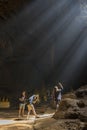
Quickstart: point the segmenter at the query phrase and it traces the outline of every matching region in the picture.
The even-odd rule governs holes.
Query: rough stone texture
[[[47,119],[49,120],[45,120],[42,122],[38,122],[34,125],[34,129],[37,130],[86,130],[87,126],[87,124],[83,122],[81,122],[78,120],[71,120],[69,119],[65,120],[67,119],[63,120],[59,120]]]
[[[64,94],[62,98],[64,99],[67,98],[76,99],[76,95],[75,92],[71,92],[71,93]]]
[[[87,95],[87,85],[84,86],[78,89],[75,93],[78,99],[79,98],[85,98]]]
[[[66,98],[64,99],[63,99],[60,105],[59,111],[60,110],[66,110],[70,108],[77,109],[78,109],[77,103],[80,101],[76,99]]]
[[[78,107],[83,108],[86,106],[85,102],[82,100],[81,100],[77,103]]]

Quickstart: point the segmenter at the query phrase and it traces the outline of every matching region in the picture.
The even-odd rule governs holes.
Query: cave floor
[[[27,123],[32,124],[36,121],[43,120],[44,119],[51,118],[52,117],[54,113],[52,111],[48,113],[42,113],[38,114],[39,116],[39,118],[35,118],[35,116],[31,114],[29,117],[29,119],[27,119],[27,111],[25,111],[25,113],[24,117],[19,118],[18,115],[18,110],[1,110],[0,113],[0,126],[14,124],[15,124],[19,123],[17,124],[21,123],[19,124]]]

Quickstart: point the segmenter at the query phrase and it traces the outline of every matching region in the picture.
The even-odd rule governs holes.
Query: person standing
[[[53,97],[53,100],[56,104],[56,112],[58,110],[61,99],[62,95],[61,94],[62,89],[63,91],[63,86],[59,81],[58,85],[55,86],[53,90],[53,95],[52,93]]]
[[[25,108],[26,100],[26,93],[27,92],[23,91],[20,98],[19,99],[19,117],[23,117],[24,115]]]

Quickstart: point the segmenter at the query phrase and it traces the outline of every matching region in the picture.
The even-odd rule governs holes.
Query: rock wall
[[[13,15],[23,6],[24,6],[25,3],[29,1],[27,0],[0,0],[0,19],[5,20],[6,20]]]

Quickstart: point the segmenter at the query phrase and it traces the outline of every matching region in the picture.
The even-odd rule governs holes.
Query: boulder
[[[87,84],[86,86],[79,88],[75,93],[78,98],[82,98],[87,96]]]
[[[74,115],[76,119],[78,117],[78,113],[77,112],[79,109],[78,105],[76,104],[80,101],[76,99],[66,98],[62,100],[59,107],[58,111],[52,116],[57,119],[58,117],[58,119],[61,118],[68,118],[72,117],[73,119]]]
[[[84,122],[87,122],[87,98],[85,95],[85,98],[78,98],[74,99],[68,98],[63,98],[60,104],[58,111],[54,113],[56,114],[53,115],[53,118],[58,119],[79,119]]]
[[[76,99],[76,95],[75,92],[69,92],[71,93],[64,94],[62,98],[64,99],[67,98]]]
[[[77,104],[79,103],[79,100],[76,99],[66,98],[62,100],[59,107],[59,110],[67,111],[69,108],[75,109],[79,109]]]

